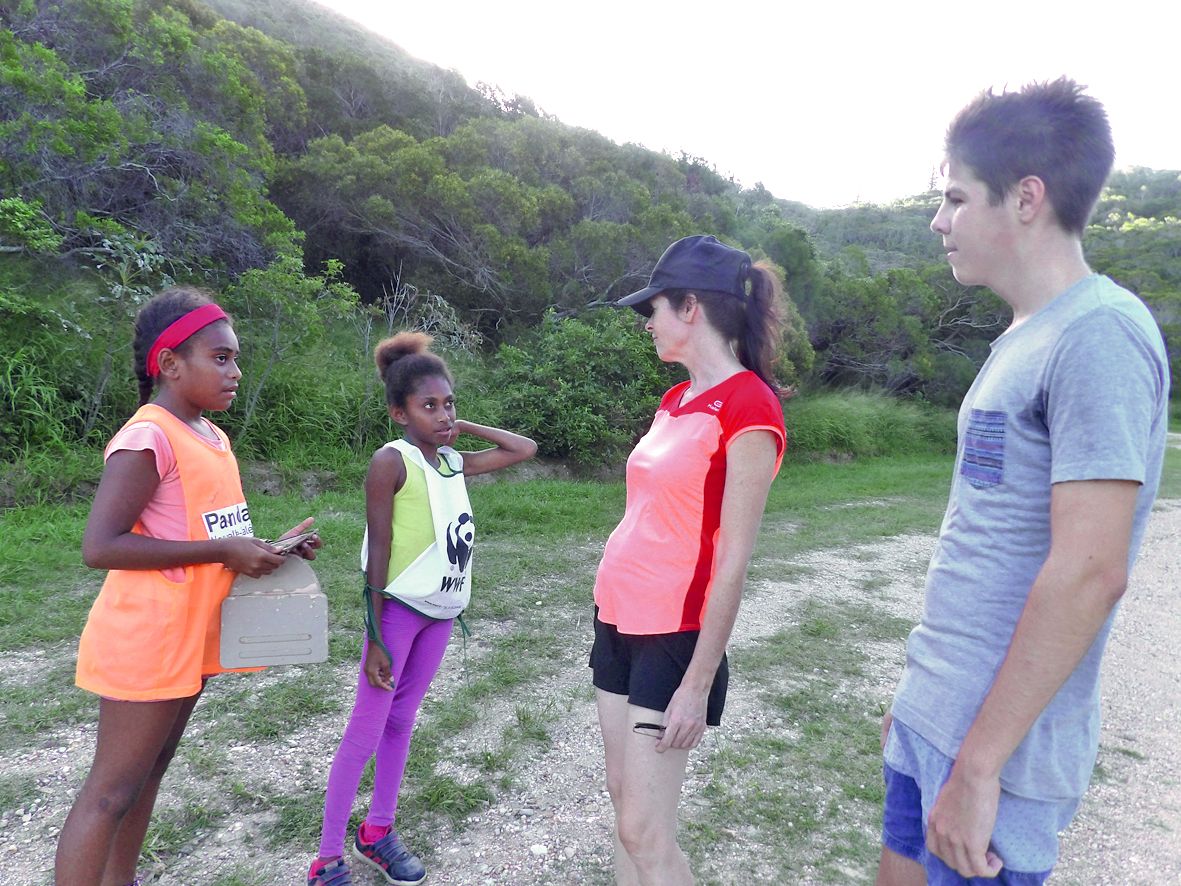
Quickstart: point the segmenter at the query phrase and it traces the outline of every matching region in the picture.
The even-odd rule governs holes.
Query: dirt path
[[[1113,629],[1103,669],[1103,724],[1098,769],[1074,823],[1064,836],[1061,862],[1051,882],[1057,886],[1143,886],[1181,883],[1181,616],[1181,501],[1160,502],[1151,519],[1130,586]]]
[[[1051,882],[1060,886],[1143,886],[1181,881],[1181,709],[1181,588],[1181,502],[1164,502],[1153,515],[1132,582],[1113,631],[1104,670],[1104,723],[1097,777],[1075,822],[1064,836],[1062,861]],[[431,875],[434,883],[467,884],[510,881],[518,884],[609,883],[609,854],[603,842],[611,827],[611,805],[600,785],[599,753],[593,705],[573,704],[553,745],[530,766],[513,798],[477,816]],[[774,632],[808,596],[870,603],[917,620],[921,607],[921,579],[934,542],[930,536],[907,536],[848,552],[816,552],[797,565],[808,565],[825,580],[804,579],[797,583],[766,583],[757,589],[759,606],[745,606],[732,642],[735,647]],[[726,730],[733,736],[766,727],[757,705],[736,685],[727,711]],[[869,676],[886,699],[904,658],[900,647],[882,650],[877,672]],[[578,654],[551,690],[567,694],[586,679],[584,661]],[[697,803],[698,779],[691,768],[685,791],[687,808]],[[863,588],[867,571],[882,579],[871,593]],[[732,846],[729,852],[749,871],[741,846]],[[707,743],[696,761],[700,770],[714,747]],[[850,872],[850,883],[861,880],[860,872]]]
[[[1051,881],[1054,886],[1126,886],[1181,882],[1181,654],[1181,502],[1162,502],[1154,513],[1135,573],[1112,636],[1104,672],[1104,725],[1097,777],[1074,824],[1064,836],[1062,862]],[[519,886],[610,883],[611,806],[601,784],[601,754],[585,656],[586,644],[572,642],[566,663],[541,692],[550,700],[550,742],[525,752],[512,786],[489,808],[471,817],[457,834],[440,834],[439,849],[428,859],[431,883],[462,886],[507,881]],[[913,621],[921,609],[921,579],[934,539],[918,534],[849,550],[814,552],[793,564],[812,567],[811,575],[792,580],[761,582],[751,588],[752,604],[744,607],[732,644],[735,649],[776,631],[808,598],[871,605]],[[0,774],[33,773],[42,792],[34,808],[0,811],[0,852],[21,864],[10,866],[4,882],[13,886],[42,886],[50,881],[53,841],[45,833],[63,818],[93,750],[93,724],[68,734],[48,733],[36,749],[18,759],[0,758]],[[148,872],[155,886],[287,886],[300,880],[311,846],[268,853],[257,836],[263,822],[243,816],[204,836],[186,854]],[[320,790],[340,728],[336,718],[315,723],[276,746],[243,748],[254,787],[290,788],[292,778]],[[707,763],[721,743],[769,727],[766,713],[740,684],[733,685],[724,728],[708,740],[691,761],[684,802],[687,816],[704,801],[700,795]],[[900,642],[875,649],[876,668],[867,677],[866,694],[887,700],[903,659]],[[462,740],[470,748],[494,745],[507,711],[492,710]],[[753,882],[777,882],[774,872],[759,870],[741,843],[719,848],[733,868],[747,871]],[[202,775],[186,766],[173,766],[174,793],[185,793]],[[42,655],[30,655],[27,662],[5,662],[4,680],[43,666]],[[460,655],[451,649],[437,686],[457,685]],[[378,884],[378,879],[357,871],[356,886]],[[866,872],[850,869],[848,883],[867,882]],[[270,762],[297,752],[299,766]],[[571,638],[588,634],[587,625],[570,624]],[[341,670],[341,685],[351,682],[351,668]],[[866,822],[866,840],[872,840],[872,822]],[[797,883],[823,882],[804,875]]]
[[[1059,886],[1140,886],[1181,882],[1181,657],[1176,651],[1181,641],[1181,502],[1162,502],[1152,517],[1132,583],[1116,622],[1105,663],[1101,749],[1096,779],[1072,827],[1064,834],[1061,864],[1050,882]],[[602,788],[594,705],[579,702],[562,719],[553,745],[529,766],[512,798],[476,816],[431,875],[434,883],[465,885],[485,882],[605,884],[611,882],[605,838],[611,831],[611,806]],[[874,605],[917,620],[921,607],[921,579],[933,547],[933,536],[906,536],[852,551],[818,551],[795,564],[812,567],[814,577],[795,582],[767,583],[754,589],[759,605],[744,607],[732,641],[736,647],[776,631],[806,599],[816,597]],[[732,738],[768,726],[760,709],[739,684],[733,686],[724,729]],[[868,690],[887,700],[903,660],[902,646],[882,650]],[[588,679],[581,650],[550,690],[567,696]],[[702,770],[716,746],[707,741],[691,769],[685,788],[686,807],[693,809],[701,783],[693,769]],[[739,868],[754,874],[740,844],[728,848]],[[867,572],[876,578],[873,591],[864,590]],[[863,881],[863,872],[850,871],[849,883]]]

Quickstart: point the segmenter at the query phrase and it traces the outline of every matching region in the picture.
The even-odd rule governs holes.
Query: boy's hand
[[[993,778],[975,781],[963,775],[956,766],[937,796],[928,821],[927,846],[930,851],[965,878],[992,878],[997,876],[1003,865],[1002,859],[991,849],[990,840],[995,824],[1000,792],[999,778]]]

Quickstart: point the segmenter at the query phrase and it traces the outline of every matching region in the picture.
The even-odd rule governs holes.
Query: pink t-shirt
[[[140,421],[124,427],[110,441],[104,453],[104,460],[119,450],[139,451],[148,450],[154,452],[160,483],[139,518],[143,534],[149,537],[168,540],[188,540],[187,515],[180,476],[172,446],[163,430],[152,421]],[[179,567],[161,570],[169,580],[179,582],[184,580],[184,568]],[[209,439],[189,428],[192,435],[218,451],[224,450],[220,440]]]
[[[741,371],[682,405],[680,401],[690,382],[684,382],[665,393],[649,432],[638,442],[626,465],[627,500],[624,517],[609,538],[597,573],[594,596],[600,619],[627,634],[650,635],[700,629],[713,575],[714,555],[726,476],[726,450],[734,439],[751,430],[769,430],[775,435],[778,447],[777,470],[785,448],[785,432],[781,402],[754,372]]]

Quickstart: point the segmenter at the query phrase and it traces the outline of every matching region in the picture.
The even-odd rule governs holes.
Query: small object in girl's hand
[[[313,532],[308,532],[293,536],[265,542],[277,549],[279,553],[284,554],[289,553],[302,544],[311,538],[316,537],[317,533]]]

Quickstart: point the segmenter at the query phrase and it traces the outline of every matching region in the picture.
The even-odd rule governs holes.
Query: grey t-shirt
[[[1025,321],[996,339],[959,412],[957,457],[949,502],[927,577],[924,614],[908,641],[908,659],[892,708],[895,716],[950,757],[955,757],[1003,660],[1030,589],[1049,553],[1051,485],[1062,481],[1116,479],[1140,482],[1128,566],[1133,563],[1158,486],[1167,430],[1168,364],[1159,329],[1143,302],[1105,277],[1089,275]],[[1052,800],[1082,797],[1088,783],[1098,747],[1100,661],[1111,624],[1110,617],[1085,657],[1044,710],[1004,768],[1001,781],[1006,790],[1029,798]]]

